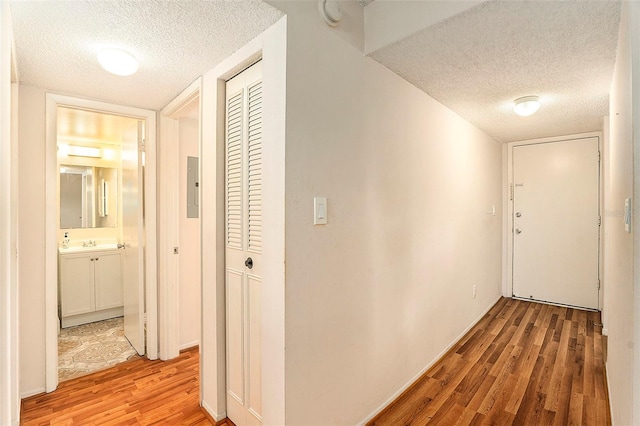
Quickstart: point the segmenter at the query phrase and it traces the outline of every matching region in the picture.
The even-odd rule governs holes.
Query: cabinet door
[[[108,309],[123,306],[123,292],[122,277],[121,256],[119,252],[114,254],[99,254],[94,262],[95,270],[96,310]]]
[[[93,257],[85,256],[80,257],[66,256],[62,256],[60,264],[61,290],[61,302],[62,316],[64,317],[92,312],[95,310],[94,295],[94,281],[93,283],[94,271],[93,266],[94,264]]]

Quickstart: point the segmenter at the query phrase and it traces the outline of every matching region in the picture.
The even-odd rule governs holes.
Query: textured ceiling
[[[205,73],[278,20],[284,14],[259,0],[228,1],[182,0],[160,1],[153,0],[135,1],[112,0],[108,1],[73,1],[53,0],[49,1],[11,1],[11,6],[20,82],[58,92],[131,106],[157,110],[163,107],[199,76]],[[137,73],[128,77],[120,77],[107,73],[97,64],[96,55],[102,47],[119,47],[130,51],[141,63]]]
[[[608,114],[608,98],[616,52],[621,3],[613,1],[488,1],[371,53],[371,57],[395,72],[498,140],[504,142],[600,130],[602,126],[602,117]],[[527,95],[540,95],[542,106],[538,113],[529,117],[519,117],[512,111],[513,99]]]

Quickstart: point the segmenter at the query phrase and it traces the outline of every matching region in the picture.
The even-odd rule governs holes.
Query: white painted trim
[[[18,369],[18,320],[16,236],[17,224],[17,180],[16,173],[17,169],[15,116],[16,112],[13,107],[17,105],[13,98],[17,93],[12,85],[13,45],[13,34],[10,9],[6,2],[1,2],[0,7],[0,173],[0,424],[16,424],[19,420]]]
[[[628,2],[629,34],[631,54],[631,107],[633,159],[633,189],[634,205],[638,207],[640,198],[640,84],[636,84],[640,81],[640,6],[637,1]],[[634,305],[633,328],[634,347],[633,354],[633,389],[632,404],[633,408],[632,417],[634,424],[640,424],[640,350],[636,349],[640,343],[640,223],[636,215],[632,222],[633,242],[633,289]]]
[[[460,342],[471,329],[481,321],[484,317],[499,301],[503,296],[501,295],[485,310],[464,330],[428,364],[392,395],[369,415],[364,419],[356,424],[359,426],[363,426],[379,414],[392,403],[404,392],[418,380],[431,368],[445,356],[456,344]]]
[[[262,366],[263,424],[285,424],[285,325],[284,294],[285,281],[284,188],[284,159],[286,132],[286,62],[287,18],[286,16],[232,55],[203,77],[201,104],[202,123],[202,134],[200,150],[202,194],[201,199],[202,261],[202,306],[201,373],[201,400],[203,406],[214,407],[220,412],[226,411],[224,227],[224,108],[225,81],[262,57],[263,75],[264,111],[274,120],[265,121],[263,137],[263,158],[269,154],[279,163],[263,167],[263,199],[270,200],[263,205],[263,238],[270,243],[263,249],[263,281],[270,291],[262,294]]]
[[[197,340],[190,342],[180,345],[180,351],[187,349],[189,349],[200,345],[200,340]]]
[[[510,193],[508,171],[508,148],[507,144],[503,144],[502,149],[502,186],[503,194],[507,195],[502,197],[502,212],[503,230],[502,253],[502,293],[504,297],[510,297],[509,278],[508,280],[509,269],[507,265],[509,260],[509,247],[508,236],[510,235],[508,227],[509,223],[507,217],[509,213],[510,198]]]
[[[609,412],[612,426],[615,425],[615,421],[613,413],[615,412],[612,398],[610,397],[611,395],[611,387],[609,379],[609,375],[607,373],[607,367],[608,363],[609,362],[605,363],[605,372],[607,391],[607,395],[609,396],[608,401],[609,399]],[[604,331],[603,329],[603,333],[604,335]]]
[[[146,112],[150,114],[147,118],[145,149],[145,157],[146,161],[145,168],[145,213],[146,263],[145,267],[146,311],[146,357],[151,360],[158,359],[158,286],[157,263],[157,121],[157,114],[151,111],[143,110],[137,110],[141,113]]]
[[[53,392],[58,387],[58,346],[57,342],[58,320],[58,305],[57,282],[58,277],[57,258],[57,218],[59,214],[56,204],[56,198],[58,181],[57,177],[56,124],[56,114],[57,101],[47,93],[46,100],[46,114],[45,119],[46,125],[45,142],[45,352],[46,356],[45,363],[45,384],[46,392]]]
[[[20,393],[20,398],[22,399],[30,397],[36,395],[42,394],[46,392],[46,389],[43,387],[39,388],[33,389],[32,390],[24,391]]]
[[[513,172],[513,148],[517,146],[547,143],[557,142],[598,137],[598,148],[602,156],[603,150],[603,136],[601,132],[590,132],[580,134],[543,138],[510,142],[506,144],[507,153],[506,158],[506,164],[503,168],[506,174],[504,189],[504,199],[506,203],[506,209],[503,213],[503,229],[505,238],[506,250],[506,254],[504,258],[504,274],[507,282],[503,286],[503,291],[506,290],[506,296],[509,297],[513,296],[513,240],[511,236],[513,213],[513,203],[510,199],[510,189],[513,182],[512,178]],[[601,281],[601,290],[599,293],[599,308],[601,311],[603,304],[604,282],[602,281],[604,244],[603,233],[604,226],[600,226],[599,257],[599,278]],[[603,211],[604,207],[603,172],[604,159],[601,158],[600,164],[599,177],[599,205],[600,215],[604,223]]]
[[[226,411],[223,411],[219,414],[209,406],[206,402],[202,402],[201,407],[217,422],[227,417]]]
[[[45,214],[45,351],[46,355],[45,368],[45,383],[46,393],[56,389],[58,384],[58,356],[57,352],[58,310],[57,280],[58,274],[57,255],[57,222],[58,218],[57,197],[57,147],[56,138],[57,116],[57,106],[66,106],[132,117],[146,120],[145,164],[145,254],[145,276],[147,323],[147,333],[146,352],[149,359],[157,359],[157,298],[156,197],[156,113],[152,111],[56,94],[46,93],[46,135],[45,158],[46,195]]]
[[[12,256],[11,263],[12,273],[10,286],[11,324],[10,330],[11,334],[9,347],[12,360],[11,365],[12,374],[11,375],[11,397],[13,404],[12,408],[13,412],[12,416],[16,423],[14,424],[19,424],[20,416],[20,409],[21,401],[19,397],[19,372],[20,368],[19,347],[20,340],[19,331],[19,273],[18,262],[19,258],[18,251],[18,185],[19,181],[18,176],[18,142],[19,88],[17,82],[12,84],[11,97],[11,143],[12,147],[11,184],[12,188],[11,207],[11,222],[13,226],[10,243],[12,248]]]
[[[178,278],[179,255],[173,253],[174,247],[179,247],[178,228],[179,217],[178,208],[179,197],[178,182],[179,123],[175,119],[167,118],[163,113],[160,117],[160,131],[158,161],[159,168],[158,179],[159,186],[158,191],[159,204],[158,209],[158,292],[159,300],[158,307],[160,344],[159,349],[159,356],[161,360],[168,360],[179,356],[179,304],[180,296]]]
[[[179,259],[173,252],[173,247],[179,247],[179,193],[179,124],[178,119],[191,104],[200,97],[202,80],[200,76],[188,87],[162,110],[160,116],[160,125],[158,159],[159,168],[158,179],[159,186],[158,191],[159,200],[158,215],[158,247],[159,251],[158,282],[159,303],[158,307],[160,347],[160,359],[165,360],[177,357],[181,348],[179,342],[179,332],[180,316],[179,312],[180,296],[180,287],[179,278],[180,274]]]
[[[200,96],[202,81],[202,77],[198,77],[196,80],[166,106],[162,110],[162,115],[174,119],[180,118],[183,114],[185,108],[190,107],[191,103]]]

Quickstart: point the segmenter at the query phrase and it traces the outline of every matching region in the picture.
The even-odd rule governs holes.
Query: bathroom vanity
[[[123,315],[123,294],[122,255],[116,244],[101,244],[103,245],[62,247],[59,250],[59,282],[61,317],[61,324],[63,328],[116,317]]]

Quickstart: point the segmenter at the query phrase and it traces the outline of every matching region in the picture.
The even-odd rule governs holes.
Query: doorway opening
[[[160,358],[165,361],[179,356],[179,351],[199,346],[201,337],[201,300],[202,286],[201,281],[200,160],[201,121],[200,116],[200,79],[196,81],[162,110],[161,121],[162,135],[159,160],[159,187],[161,228],[159,234],[160,259],[159,268],[160,308],[159,316],[165,320],[160,325]]]
[[[58,340],[58,381],[74,378],[113,366],[145,352],[141,332],[135,328],[135,320],[124,321],[125,287],[138,287],[137,260],[126,247],[139,246],[138,233],[125,233],[124,224],[137,228],[136,220],[141,206],[138,200],[144,198],[144,188],[138,188],[138,172],[145,170],[143,161],[140,171],[138,165],[138,141],[144,132],[144,121],[134,118],[61,106],[57,106],[57,156],[59,175],[58,196],[58,270],[58,317],[61,325]]]
[[[67,378],[110,366],[117,361],[139,354],[153,359],[157,358],[155,225],[155,112],[56,95],[47,94],[46,209],[46,392],[56,390],[60,378]]]
[[[600,277],[600,235],[601,231],[600,168],[599,134],[587,134],[567,137],[514,143],[509,147],[509,169],[510,189],[508,221],[512,232],[508,243],[509,263],[508,279],[513,297],[591,310],[599,310],[601,306]]]

